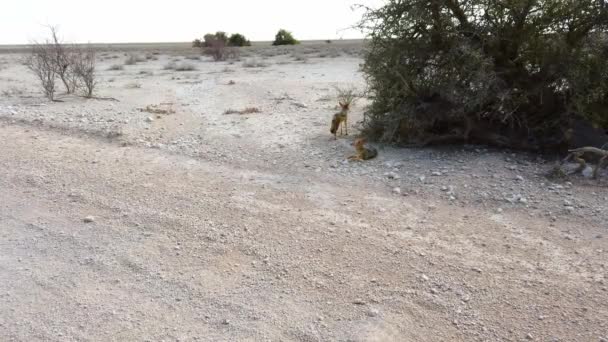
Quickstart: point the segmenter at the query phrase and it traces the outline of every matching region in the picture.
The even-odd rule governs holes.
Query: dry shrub
[[[260,61],[256,59],[249,59],[244,62],[243,63],[243,67],[248,68],[261,68],[266,67],[269,65],[267,63]]]
[[[240,115],[257,113],[261,113],[261,111],[259,108],[255,107],[247,107],[247,108],[240,110],[229,109],[224,112],[225,115],[232,114],[240,114]]]
[[[335,86],[337,97],[338,102],[350,105],[354,104],[358,99],[362,97],[362,96],[357,90],[354,86],[350,86],[344,87]]]
[[[115,71],[124,70],[124,66],[119,64],[115,64],[111,66],[107,69],[110,71]]]
[[[26,66],[34,73],[40,82],[45,95],[50,101],[54,100],[55,88],[56,69],[54,66],[54,52],[52,46],[49,44],[34,44],[32,48],[32,52],[25,62]]]
[[[79,49],[75,52],[73,64],[74,66],[74,73],[78,78],[83,90],[84,96],[89,98],[93,96],[95,88],[97,84],[95,69],[95,63],[96,54],[94,48],[90,45],[85,48]]]
[[[134,54],[129,54],[124,64],[127,65],[134,65],[138,63],[139,62],[143,62],[147,60],[145,56],[142,56]]]
[[[177,67],[177,63],[173,62],[170,62],[166,64],[163,66],[164,71],[165,70],[175,70]]]
[[[146,112],[159,115],[161,114],[165,115],[169,114],[173,114],[176,112],[173,108],[173,103],[161,103],[157,105],[149,105],[144,108],[138,108],[138,110],[142,112]]]
[[[192,64],[188,63],[184,63],[182,62],[183,63],[178,63],[174,68],[175,71],[194,71],[198,69]]]
[[[125,85],[125,88],[130,89],[138,89],[142,87],[142,84],[137,82],[130,82]]]
[[[226,42],[222,40],[213,40],[208,43],[209,45],[203,48],[203,54],[207,55],[212,57],[214,61],[222,61],[239,58],[238,57],[239,54],[237,48],[232,47],[228,47]]]

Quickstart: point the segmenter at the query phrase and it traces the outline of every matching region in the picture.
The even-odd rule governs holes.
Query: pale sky
[[[1,0],[0,31],[0,44],[25,44],[45,38],[47,32],[44,25],[57,25],[64,40],[74,43],[131,42],[179,42],[190,41],[207,33],[221,30],[230,33],[238,32],[245,34],[249,40],[273,40],[278,29],[283,28],[293,32],[295,37],[300,40],[319,39],[362,38],[362,33],[349,28],[361,18],[361,12],[353,12],[350,5],[361,4],[378,7],[383,0],[173,0],[169,1],[137,0]]]

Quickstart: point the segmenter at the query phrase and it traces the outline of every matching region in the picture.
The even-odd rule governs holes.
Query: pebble
[[[95,217],[91,216],[87,216],[83,218],[83,221],[86,223],[91,223],[95,221]]]
[[[146,118],[146,122],[153,122],[154,120],[154,118],[150,116]]]
[[[376,309],[371,309],[366,312],[367,316],[372,317],[377,317],[379,315],[379,311]]]
[[[401,193],[401,189],[398,187],[394,187],[396,188],[393,188],[392,192],[397,195],[400,195]]]
[[[396,180],[400,179],[400,176],[398,175],[394,172],[387,172],[389,173],[385,173],[385,176],[390,179],[394,179]]]

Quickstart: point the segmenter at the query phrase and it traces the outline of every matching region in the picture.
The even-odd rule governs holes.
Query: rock
[[[398,175],[394,172],[387,172],[389,173],[385,173],[385,176],[390,179],[394,179],[396,180],[400,179],[400,176]]]
[[[437,171],[435,171],[430,174],[433,176],[442,176],[442,173]]]
[[[518,181],[524,181],[524,178],[522,176],[518,175],[514,178]]]
[[[231,322],[227,319],[223,319],[221,322],[221,324],[225,325],[229,325],[230,323]]]
[[[379,315],[379,311],[376,309],[371,309],[366,312],[366,314],[367,316],[372,317],[377,317]]]
[[[305,104],[300,102],[292,102],[292,106],[293,105],[300,108],[307,108],[309,107]]]
[[[353,302],[353,304],[358,305],[365,305],[366,303],[366,302],[360,299],[355,299]]]
[[[393,188],[392,192],[397,195],[400,195],[401,193],[401,189],[398,187],[394,187],[396,188]]]
[[[146,122],[153,122],[154,120],[154,118],[150,116],[146,118]]]
[[[87,216],[83,218],[83,222],[87,223],[91,223],[95,221],[95,217],[93,216]]]
[[[430,290],[431,294],[438,294],[438,290],[434,288],[431,288]]]

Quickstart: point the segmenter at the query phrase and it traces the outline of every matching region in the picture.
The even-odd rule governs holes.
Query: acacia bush
[[[228,45],[236,47],[251,46],[251,42],[243,35],[238,33],[233,33],[228,39]]]
[[[406,144],[420,144],[474,142],[514,148],[552,150],[572,147],[576,128],[583,121],[594,127],[608,128],[608,47],[607,43],[608,7],[605,0],[388,0],[382,8],[366,10],[360,26],[370,37],[362,70],[366,77],[372,102],[365,116],[365,129],[367,134],[378,139]]]
[[[294,38],[292,33],[286,30],[282,29],[280,29],[277,33],[275,37],[275,39],[272,45],[274,46],[285,45],[294,45],[299,44],[299,41]]]

